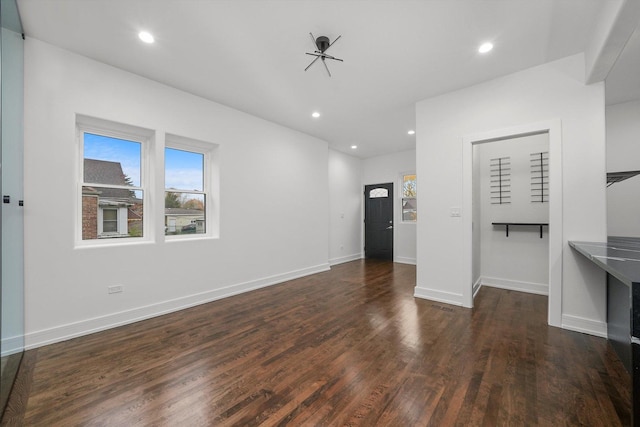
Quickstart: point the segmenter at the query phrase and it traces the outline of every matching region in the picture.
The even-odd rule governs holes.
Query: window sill
[[[108,238],[104,237],[96,239],[88,240],[83,240],[75,243],[74,249],[84,249],[103,248],[116,247],[129,246],[153,244],[156,241],[142,238]]]
[[[219,236],[203,234],[204,235],[164,235],[165,242],[169,243],[178,242],[195,241],[199,241],[218,240]]]

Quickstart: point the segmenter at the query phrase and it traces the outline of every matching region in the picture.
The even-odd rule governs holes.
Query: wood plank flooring
[[[2,425],[53,426],[416,426],[586,425],[591,426],[630,425],[630,377],[605,339],[546,326],[547,297],[482,287],[471,310],[413,298],[416,267],[373,260],[361,260],[337,266],[326,272],[126,326],[26,352]]]

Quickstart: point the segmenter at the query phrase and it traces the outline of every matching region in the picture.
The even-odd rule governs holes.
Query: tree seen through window
[[[408,175],[403,175],[402,190],[402,221],[407,222],[413,222],[417,221],[417,183],[416,174],[410,174]]]

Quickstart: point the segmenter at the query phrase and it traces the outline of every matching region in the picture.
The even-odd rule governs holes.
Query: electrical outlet
[[[119,293],[123,292],[124,288],[124,286],[122,285],[114,285],[112,286],[108,286],[108,293],[110,294]]]

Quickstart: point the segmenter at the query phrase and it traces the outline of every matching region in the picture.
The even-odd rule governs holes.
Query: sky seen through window
[[[133,186],[141,186],[141,143],[89,133],[84,133],[84,158],[120,163],[124,174],[130,178]],[[170,148],[165,148],[165,188],[188,190],[203,191],[204,171],[204,154],[196,153]]]

